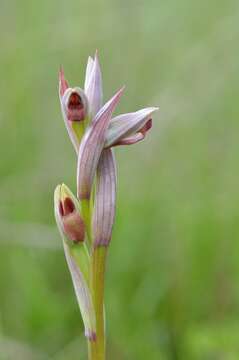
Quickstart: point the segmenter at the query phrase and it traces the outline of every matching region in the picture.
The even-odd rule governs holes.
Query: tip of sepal
[[[69,87],[69,85],[66,79],[65,78],[63,67],[62,64],[59,69],[59,93],[61,97],[63,96],[65,92]]]
[[[118,100],[119,100],[119,99],[122,95],[126,87],[124,84],[115,94],[112,98],[112,102],[114,99],[114,102]]]
[[[106,114],[111,116],[115,108],[119,102],[121,97],[122,96],[125,89],[125,86],[122,86],[113,96],[110,100],[107,101],[104,105],[98,112],[93,120],[93,122],[97,122],[100,119]]]
[[[103,96],[102,77],[100,65],[98,57],[98,53],[96,50],[94,58],[89,57],[86,69],[86,73],[84,90],[86,94],[88,100],[89,106],[89,115],[90,119],[93,119],[96,114],[100,109],[102,105]]]

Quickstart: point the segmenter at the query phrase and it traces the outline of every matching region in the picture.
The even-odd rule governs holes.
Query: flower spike
[[[84,90],[78,87],[70,87],[61,68],[59,74],[59,94],[64,121],[71,140],[78,156],[77,167],[77,199],[64,184],[57,187],[54,195],[56,221],[62,237],[64,250],[85,328],[85,334],[88,339],[88,347],[89,359],[105,359],[105,327],[104,304],[104,285],[106,262],[108,248],[112,235],[112,230],[115,216],[116,194],[116,169],[113,148],[118,145],[131,145],[143,140],[152,126],[152,118],[158,108],[154,107],[145,108],[135,112],[118,115],[112,118],[113,113],[122,95],[124,88],[120,89],[108,102],[103,105],[102,100],[102,77],[97,51],[95,55],[88,58],[85,75]]]
[[[92,184],[100,156],[103,149],[104,148],[106,133],[112,114],[122,95],[124,87],[122,88],[109,100],[97,114],[91,125],[88,129],[84,136],[80,145],[78,158],[77,177],[77,190],[79,199],[89,199],[90,197]]]
[[[94,247],[101,246],[107,246],[111,239],[112,231],[115,215],[116,189],[116,169],[114,155],[112,149],[105,149],[102,153],[99,162],[97,170],[96,181],[96,187],[95,204],[93,216],[93,231]]]

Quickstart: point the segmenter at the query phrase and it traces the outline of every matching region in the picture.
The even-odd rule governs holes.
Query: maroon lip
[[[83,108],[83,104],[82,100],[80,96],[77,92],[73,92],[70,96],[68,102],[68,108],[71,109],[81,109]]]
[[[69,98],[67,108],[67,117],[69,121],[80,121],[84,119],[85,115],[85,111],[83,101],[80,95],[76,92],[72,92]]]
[[[67,196],[64,200],[64,202],[60,201],[59,207],[59,211],[61,215],[61,216],[65,216],[70,214],[74,212],[75,208],[75,206],[72,200],[68,197]]]
[[[149,119],[146,123],[139,131],[140,132],[145,136],[148,131],[152,128],[152,119]]]
[[[74,203],[70,197],[66,197],[64,200],[60,201],[59,206],[59,212],[61,216],[64,230],[67,235],[69,239],[76,243],[84,241],[85,229],[84,223],[78,212],[76,210],[75,205]]]

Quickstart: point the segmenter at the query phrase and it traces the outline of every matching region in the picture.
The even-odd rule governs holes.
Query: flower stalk
[[[91,289],[93,296],[93,301],[95,309],[96,319],[96,332],[97,336],[95,342],[91,342],[91,345],[94,355],[90,360],[105,360],[105,330],[104,307],[104,294],[105,272],[107,249],[105,246],[99,246],[93,250],[91,262]]]
[[[84,89],[77,87],[70,87],[61,68],[59,74],[59,95],[64,122],[71,141],[77,155],[77,199],[65,184],[57,186],[54,197],[55,215],[57,224],[63,240],[63,247],[66,259],[71,275],[76,296],[81,312],[88,344],[88,360],[106,360],[106,354],[104,298],[104,290],[106,266],[106,259],[111,238],[115,215],[116,199],[116,169],[114,155],[112,147],[120,145],[131,145],[143,140],[152,126],[152,116],[158,108],[150,107],[135,112],[119,115],[113,118],[113,113],[123,93],[124,88],[120,89],[110,100],[103,105],[102,77],[97,52],[94,58],[89,57],[86,69]]]

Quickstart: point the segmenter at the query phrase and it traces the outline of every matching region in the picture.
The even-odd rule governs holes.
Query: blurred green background
[[[239,2],[230,0],[194,1],[187,0],[117,1],[58,1],[2,0],[0,18],[0,144],[1,148],[0,177],[0,360],[66,360],[86,359],[86,348],[81,320],[63,253],[61,240],[56,228],[53,215],[53,191],[57,183],[65,181],[75,192],[75,175],[76,157],[65,130],[59,107],[57,75],[60,63],[64,65],[66,76],[72,85],[83,85],[86,58],[98,48],[103,72],[105,100],[124,83],[128,86],[117,112],[133,111],[144,106],[160,105],[160,113],[155,116],[153,129],[145,141],[134,146],[116,149],[119,176],[117,214],[108,262],[106,288],[107,329],[108,335],[108,359],[121,360],[191,360],[239,360],[239,195],[238,138],[239,46]]]

